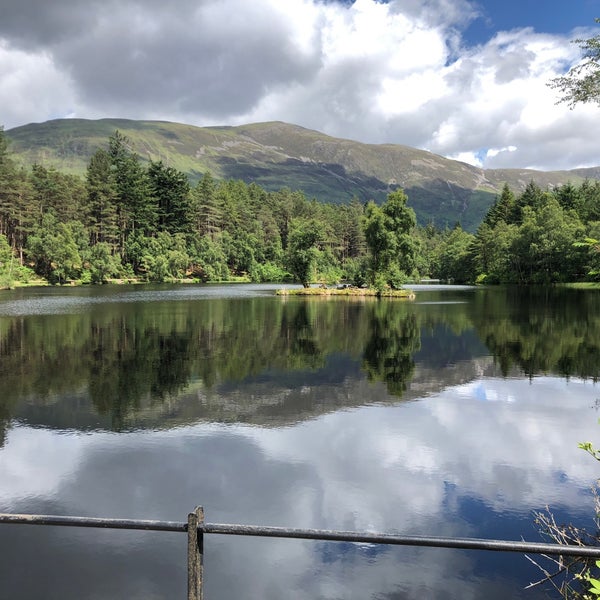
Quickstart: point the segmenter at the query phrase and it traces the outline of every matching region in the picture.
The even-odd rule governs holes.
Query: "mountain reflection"
[[[415,397],[488,374],[520,372],[527,374],[547,373],[598,379],[600,368],[600,295],[590,291],[485,289],[465,292],[423,292],[414,303],[391,301],[357,301],[263,297],[99,304],[83,313],[0,317],[0,443],[7,424],[15,418],[52,427],[97,428],[121,430],[133,427],[160,427],[202,419],[220,422],[236,421],[266,424],[293,421],[343,407]]]

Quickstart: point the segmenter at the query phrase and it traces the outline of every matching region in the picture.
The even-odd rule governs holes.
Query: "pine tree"
[[[158,213],[158,229],[173,234],[190,232],[191,227],[190,216],[190,186],[186,175],[172,167],[165,166],[161,161],[150,163],[148,170],[151,193],[156,200]]]
[[[211,174],[207,171],[193,190],[193,199],[195,228],[197,233],[202,236],[207,236],[214,239],[221,226],[223,219],[222,211],[218,204],[217,195],[217,185]]]
[[[24,169],[18,169],[9,152],[8,141],[5,136],[2,127],[0,127],[0,234],[5,235],[8,242],[12,249],[18,253],[20,263],[23,264],[23,252],[27,235],[32,229],[36,221],[39,217],[30,180]]]
[[[117,208],[116,202],[117,196],[116,183],[111,158],[107,151],[99,149],[91,158],[87,168],[86,182],[87,190],[87,216],[86,223],[90,236],[91,246],[101,243],[106,243],[111,247],[113,254],[117,249],[119,238]]]
[[[109,139],[109,153],[115,174],[115,180],[117,195],[117,216],[118,226],[121,233],[120,248],[124,250],[125,240],[129,235],[136,234],[149,235],[156,232],[157,212],[156,199],[152,196],[147,172],[142,168],[138,155],[130,149],[130,142],[127,137],[116,131]]]
[[[35,195],[35,199],[40,211],[40,217],[51,210],[62,223],[83,218],[83,205],[82,200],[85,196],[85,190],[83,182],[79,177],[62,173],[52,167],[48,168],[39,164],[34,164],[30,176],[31,183]]]
[[[493,228],[501,221],[508,223],[512,222],[511,219],[515,212],[515,197],[513,193],[506,182],[503,186],[500,196],[495,201],[488,211],[483,221],[490,227]]]

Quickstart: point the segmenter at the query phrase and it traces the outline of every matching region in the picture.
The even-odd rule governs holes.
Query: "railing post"
[[[203,507],[197,506],[194,511],[188,514],[188,600],[203,600],[203,532],[198,531],[199,525],[204,525],[204,512]]]

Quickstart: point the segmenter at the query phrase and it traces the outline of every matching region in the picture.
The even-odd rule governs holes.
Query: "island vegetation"
[[[119,281],[292,281],[333,285],[343,281],[359,287],[367,285],[377,290],[398,289],[409,279],[431,278],[459,283],[544,283],[594,281],[600,270],[600,182],[591,180],[544,190],[532,182],[518,195],[506,185],[475,232],[465,231],[459,223],[440,229],[432,223],[419,227],[409,200],[401,188],[391,189],[384,204],[354,200],[344,205],[324,203],[306,197],[302,191],[285,188],[273,192],[239,180],[216,180],[208,172],[193,186],[186,175],[161,161],[144,164],[118,131],[90,158],[85,178],[38,164],[29,169],[20,166],[11,154],[7,138],[0,128],[0,287],[44,281],[53,284]]]
[[[277,290],[276,294],[280,296],[305,296],[322,297],[373,298],[380,298],[384,297],[391,298],[414,299],[416,296],[411,290],[405,289],[396,289],[388,288],[381,290],[367,287],[343,286],[332,288],[322,284],[321,286],[296,289],[285,288]]]

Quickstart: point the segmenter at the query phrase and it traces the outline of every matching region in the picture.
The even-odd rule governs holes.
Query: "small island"
[[[276,295],[283,296],[323,296],[327,297],[332,296],[355,297],[400,298],[408,300],[415,300],[415,295],[412,290],[404,289],[388,289],[380,290],[373,288],[366,288],[350,286],[346,286],[335,288],[330,288],[323,286],[318,287],[308,287],[289,289],[280,289],[276,291]]]

